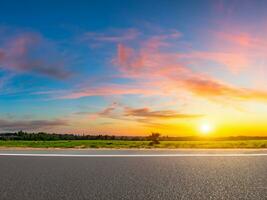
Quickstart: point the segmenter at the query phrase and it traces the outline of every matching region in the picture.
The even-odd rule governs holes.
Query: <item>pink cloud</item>
[[[194,72],[182,61],[184,58],[213,60],[224,64],[231,67],[232,70],[239,70],[239,67],[246,66],[248,61],[242,54],[235,54],[216,52],[196,52],[185,54],[162,52],[158,46],[153,46],[149,48],[146,46],[141,47],[138,51],[122,45],[118,46],[117,64],[119,65],[119,69],[123,69],[122,72],[128,75],[132,74],[131,78],[142,80],[149,80],[152,88],[153,84],[158,86],[169,85],[168,89],[176,91],[174,89],[181,88],[196,95],[207,98],[219,97],[228,98],[239,100],[248,100],[267,101],[267,91],[262,91],[246,88],[239,88],[223,82],[204,74],[198,72]],[[158,85],[157,80],[161,81]]]
[[[250,47],[254,46],[253,44],[260,42],[255,38],[251,37],[249,34],[245,33],[233,34],[229,33],[219,32],[218,35],[220,38],[225,40],[236,44],[244,47]]]
[[[84,40],[100,42],[110,42],[115,43],[128,41],[136,39],[140,34],[140,33],[137,29],[131,28],[129,29],[113,29],[105,33],[89,32],[88,32],[84,34]]]
[[[148,41],[144,42],[143,46],[138,50],[128,47],[120,43],[117,48],[117,57],[113,61],[114,64],[117,65],[123,74],[127,76],[132,77],[136,76],[137,77],[142,74],[147,74],[146,80],[150,77],[155,78],[157,76],[161,78],[163,74],[176,73],[185,73],[189,70],[184,67],[180,59],[182,58],[182,54],[176,53],[162,52],[158,49],[163,46],[165,42],[160,42],[156,41],[155,44],[153,39]]]
[[[241,52],[233,53],[229,52],[215,52],[217,51],[211,52],[207,52],[201,51],[203,52],[194,52],[186,54],[185,53],[182,57],[184,58],[193,60],[195,62],[202,60],[217,62],[218,63],[223,65],[221,66],[226,66],[230,71],[234,73],[238,73],[248,67],[250,63],[250,60],[248,56]]]
[[[221,46],[223,48],[236,51],[237,50],[241,50],[248,51],[257,49],[259,51],[266,51],[267,39],[266,41],[265,34],[263,33],[267,32],[263,30],[263,32],[258,33],[254,33],[236,30],[236,28],[231,26],[226,29],[227,30],[221,31],[213,31],[214,42],[218,42]]]
[[[248,31],[241,31],[237,29],[234,25],[224,27],[223,31],[211,31],[210,42],[209,46],[212,46],[212,50],[204,52],[198,52],[195,56],[208,60],[212,60],[222,64],[228,69],[232,72],[237,73],[247,70],[251,69],[255,69],[258,65],[257,61],[261,61],[267,62],[266,56],[267,50],[267,41],[265,37],[265,31],[257,33],[252,33]]]
[[[2,69],[9,70],[14,72],[23,73],[33,73],[47,76],[59,79],[63,79],[67,78],[71,75],[69,71],[65,69],[65,65],[63,57],[61,56],[59,52],[55,51],[54,46],[43,38],[42,36],[36,33],[25,33],[10,37],[4,42],[6,43],[0,45],[0,64]]]
[[[138,94],[149,95],[153,95],[162,94],[162,92],[156,89],[147,88],[143,87],[138,87],[138,85],[132,86],[134,85],[127,85],[111,84],[107,84],[109,85],[105,85],[97,87],[86,87],[81,89],[77,91],[69,92],[66,94],[61,94],[61,96],[57,96],[57,98],[75,99],[83,97],[94,96],[103,96],[122,95],[131,95]]]
[[[172,95],[181,91],[214,101],[219,101],[225,99],[243,101],[251,101],[251,100],[267,102],[267,91],[256,90],[254,89],[238,87],[203,73],[194,71],[188,66],[192,61],[197,62],[201,60],[213,61],[218,62],[237,71],[242,67],[246,67],[250,61],[242,52],[234,54],[221,51],[193,51],[186,53],[175,52],[166,50],[165,47],[172,47],[172,42],[167,40],[174,38],[178,38],[181,36],[177,33],[153,37],[139,43],[140,48],[133,48],[123,44],[119,43],[117,47],[117,55],[111,62],[116,66],[119,73],[118,78],[126,78],[135,82],[123,84],[103,84],[100,86],[84,86],[75,91],[67,91],[66,94],[60,96],[60,98],[79,98],[87,96],[102,96],[125,95],[133,94],[142,95]],[[246,44],[244,39],[240,45]]]

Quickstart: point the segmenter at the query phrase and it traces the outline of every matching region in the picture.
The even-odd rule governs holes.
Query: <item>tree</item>
[[[149,139],[152,141],[148,144],[150,145],[153,145],[160,144],[159,140],[160,136],[160,133],[152,133],[149,137]]]

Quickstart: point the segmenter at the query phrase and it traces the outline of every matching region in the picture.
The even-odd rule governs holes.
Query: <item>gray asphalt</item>
[[[267,156],[237,157],[239,156],[229,157],[216,156],[214,157],[41,157],[0,155],[0,200],[7,200],[103,200],[138,199],[136,200],[155,199],[165,200],[176,199],[186,199],[195,200],[224,199],[228,200],[235,199],[267,200]],[[112,151],[108,150],[74,151],[57,150],[51,151],[43,151],[0,150],[0,154],[11,153],[35,153],[82,154],[150,154],[171,153],[169,154],[186,153],[242,153],[246,154],[253,153],[266,153],[266,151],[250,150],[220,150],[216,151],[212,150],[162,151]]]

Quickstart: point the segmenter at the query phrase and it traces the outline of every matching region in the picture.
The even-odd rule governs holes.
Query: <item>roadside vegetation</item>
[[[267,138],[261,137],[239,137],[217,138],[208,138],[186,137],[170,137],[162,136],[158,133],[152,133],[151,135],[144,137],[119,136],[115,136],[99,135],[95,136],[65,135],[56,134],[38,133],[27,133],[21,131],[17,133],[12,133],[0,134],[0,147],[4,148],[8,147],[29,148],[112,148],[116,149],[125,148],[166,148],[170,149],[181,148],[267,148]]]
[[[113,148],[117,149],[124,148],[169,148],[173,149],[178,148],[267,148],[267,140],[259,140],[223,141],[162,141],[158,144],[151,145],[151,141],[134,141],[112,140],[68,140],[46,141],[22,141],[11,140],[7,141],[0,141],[0,147],[18,147],[41,148]]]

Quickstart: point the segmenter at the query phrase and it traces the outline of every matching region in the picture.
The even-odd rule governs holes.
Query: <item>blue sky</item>
[[[265,55],[267,41],[265,40],[266,22],[266,1],[169,1],[135,1],[78,1],[2,1],[0,9],[0,132],[23,130],[74,133],[96,133],[141,135],[156,131],[174,135],[188,135],[197,134],[197,128],[203,121],[207,121],[217,127],[218,133],[224,134],[233,127],[243,134],[253,131],[262,135],[267,127],[261,124],[265,116],[267,97],[267,91],[265,77],[267,61]],[[222,120],[229,117],[234,116],[232,120]],[[244,123],[248,123],[248,127],[239,126]],[[255,131],[255,123],[260,128]]]

